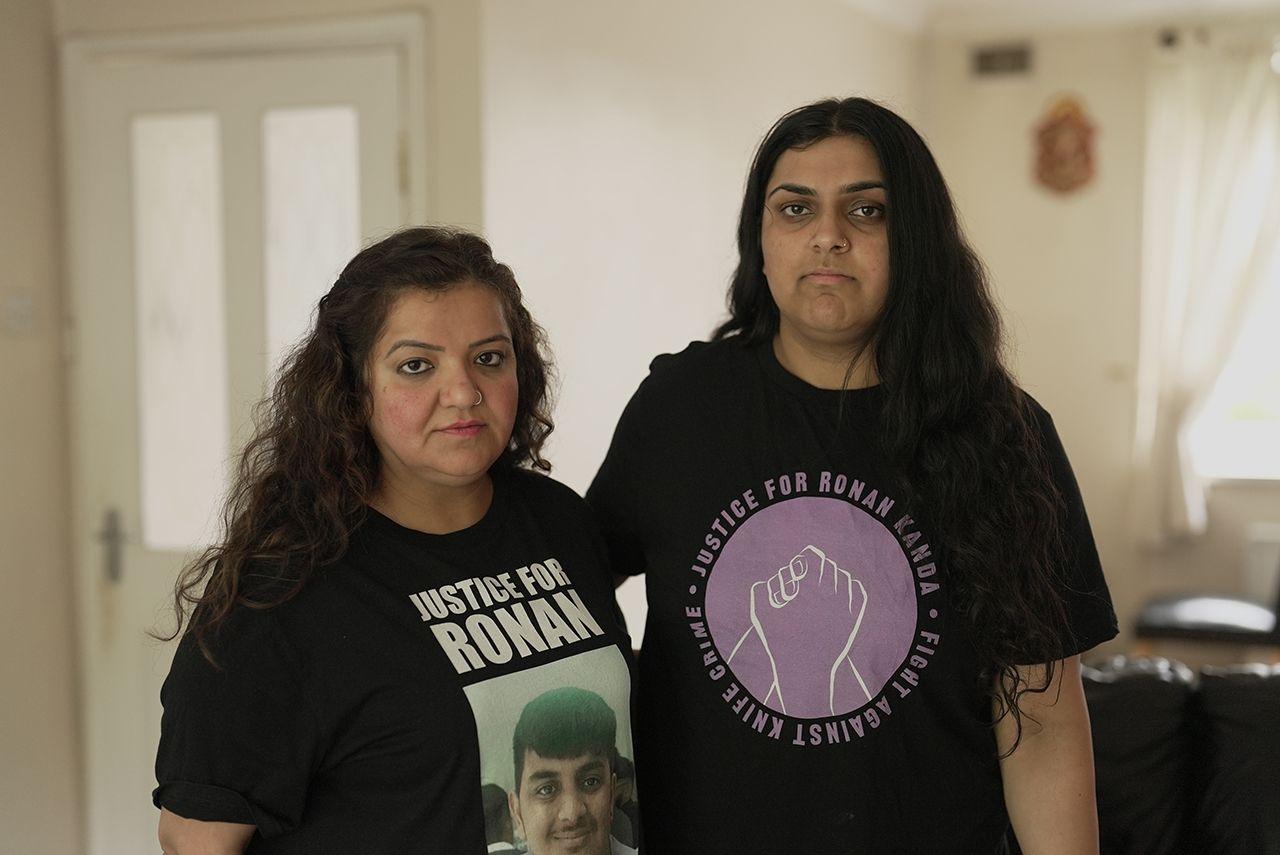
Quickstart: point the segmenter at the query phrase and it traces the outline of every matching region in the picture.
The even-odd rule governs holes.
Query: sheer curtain
[[[1273,266],[1280,228],[1280,74],[1272,69],[1273,34],[1213,33],[1206,42],[1165,49],[1154,55],[1149,69],[1142,272],[1142,319],[1135,460],[1137,477],[1135,510],[1140,533],[1149,545],[1203,531],[1206,519],[1204,487],[1193,469],[1188,450],[1188,429],[1221,371],[1248,305]]]

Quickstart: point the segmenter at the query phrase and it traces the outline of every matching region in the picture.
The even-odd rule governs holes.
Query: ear
[[[518,796],[515,791],[510,791],[507,795],[509,812],[511,816],[515,829],[521,839],[525,839],[525,834],[521,817]]]

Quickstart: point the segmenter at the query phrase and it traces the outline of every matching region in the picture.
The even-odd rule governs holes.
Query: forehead
[[[569,775],[598,766],[604,766],[608,760],[604,755],[594,752],[588,752],[570,757],[562,758],[545,757],[531,748],[526,748],[524,759],[524,778],[528,780],[535,775],[546,777],[557,775]]]
[[[861,137],[835,136],[823,139],[803,148],[786,149],[776,162],[768,183],[769,189],[781,183],[795,183],[819,189],[826,184],[844,185],[872,181],[883,182],[879,161],[871,144]]]
[[[414,287],[406,289],[395,297],[389,308],[380,337],[385,339],[418,331],[433,331],[438,337],[452,332],[471,334],[475,327],[493,327],[493,332],[508,332],[502,301],[494,288],[470,280],[436,292]]]

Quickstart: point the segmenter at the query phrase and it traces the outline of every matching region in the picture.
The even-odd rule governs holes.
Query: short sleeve
[[[1061,582],[1070,635],[1066,642],[1068,656],[1081,653],[1116,636],[1118,632],[1118,624],[1079,487],[1052,418],[1041,406],[1032,403],[1041,431],[1042,447],[1056,485],[1065,505],[1064,535],[1065,565]]]
[[[643,421],[646,411],[646,380],[633,396],[620,418],[607,454],[588,490],[585,498],[591,508],[604,540],[610,565],[615,573],[631,576],[645,572],[646,564],[640,527],[642,518],[638,498],[643,469],[636,462],[645,459],[635,437],[643,436]],[[662,465],[651,460],[646,466]]]
[[[298,662],[273,612],[241,609],[222,627],[213,645],[217,667],[209,663],[190,634],[182,638],[161,693],[163,712],[156,766],[157,787],[152,794],[154,804],[188,819],[254,824],[263,837],[271,838],[295,828],[301,820],[309,783],[318,753],[317,718]]]

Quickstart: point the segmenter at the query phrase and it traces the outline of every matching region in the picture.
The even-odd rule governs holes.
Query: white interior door
[[[81,59],[66,82],[68,208],[75,520],[88,850],[93,855],[158,851],[150,795],[161,708],[158,693],[174,647],[148,638],[148,629],[168,627],[172,585],[182,564],[214,534],[216,513],[234,457],[249,433],[251,407],[260,398],[280,352],[306,328],[311,308],[362,243],[403,225],[422,200],[413,200],[402,154],[407,123],[404,52],[388,46],[273,51],[259,45],[246,50],[100,53]]]

